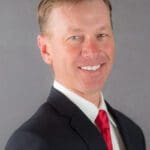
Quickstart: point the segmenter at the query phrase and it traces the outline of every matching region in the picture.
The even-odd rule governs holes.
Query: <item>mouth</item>
[[[93,66],[84,66],[80,67],[81,70],[90,71],[96,71],[100,69],[102,65],[100,64]]]

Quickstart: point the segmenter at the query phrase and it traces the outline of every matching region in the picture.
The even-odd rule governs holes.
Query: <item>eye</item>
[[[77,41],[81,41],[82,40],[82,36],[74,35],[72,37],[71,35],[68,39],[68,40]]]
[[[109,36],[107,33],[101,33],[97,35],[98,40],[99,39],[102,39]]]
[[[77,36],[73,36],[69,38],[73,40],[77,40],[81,37]]]

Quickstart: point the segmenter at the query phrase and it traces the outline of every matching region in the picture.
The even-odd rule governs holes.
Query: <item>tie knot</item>
[[[100,129],[100,130],[104,130],[109,129],[109,122],[108,117],[106,111],[102,110],[100,110],[96,119],[95,122]]]

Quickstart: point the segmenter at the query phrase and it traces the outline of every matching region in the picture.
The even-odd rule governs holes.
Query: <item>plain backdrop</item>
[[[11,134],[38,109],[41,104],[45,102],[50,90],[53,79],[51,72],[48,66],[44,64],[40,56],[40,52],[36,43],[36,37],[38,33],[38,27],[36,17],[36,8],[38,0],[0,0],[0,150],[3,150],[6,143]],[[114,67],[110,77],[105,87],[104,92],[105,98],[115,107],[127,115],[140,125],[144,132],[147,144],[147,149],[150,149],[150,74],[150,7],[150,0],[112,0],[113,10],[114,31],[116,40],[116,55]]]

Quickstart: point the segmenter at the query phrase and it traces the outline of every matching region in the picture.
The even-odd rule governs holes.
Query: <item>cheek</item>
[[[68,45],[64,47],[66,48],[65,49],[63,55],[65,56],[65,60],[63,61],[67,61],[68,64],[66,65],[76,65],[77,61],[78,63],[78,59],[80,56],[80,48],[78,47]]]
[[[74,56],[79,55],[81,51],[81,46],[78,44],[67,44],[65,45],[66,53],[67,53]]]
[[[62,67],[66,70],[70,70],[71,68],[75,68],[77,63],[78,56],[77,49],[76,49],[72,47],[64,46],[60,46],[58,47],[54,47],[57,48],[53,50],[53,65],[56,66],[57,64],[58,69],[62,69]]]
[[[114,43],[112,42],[107,42],[109,43],[105,43],[103,49],[107,55],[110,59],[111,60],[113,61],[114,57]]]

